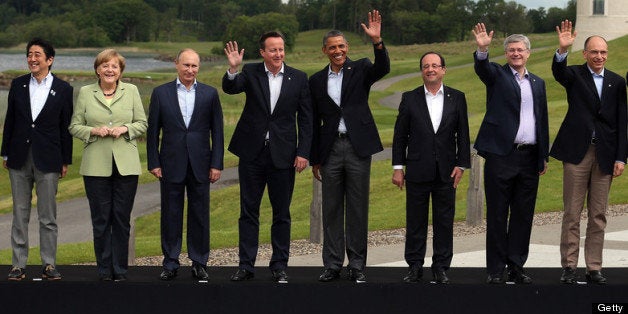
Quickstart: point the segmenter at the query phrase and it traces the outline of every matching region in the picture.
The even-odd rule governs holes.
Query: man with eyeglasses
[[[524,271],[523,267],[527,259],[539,179],[546,171],[549,147],[547,102],[545,82],[539,77],[527,71],[526,65],[530,52],[530,41],[525,35],[513,34],[505,39],[504,48],[507,64],[502,66],[488,61],[488,49],[493,37],[493,30],[488,33],[483,23],[478,23],[473,30],[478,47],[474,55],[476,73],[486,86],[487,98],[485,115],[474,146],[480,156],[485,158],[484,178],[487,212],[486,254],[487,260],[487,284],[504,284],[504,271],[507,267],[508,281],[520,284],[529,284],[533,279]]]
[[[605,284],[607,280],[602,274],[602,254],[609,192],[612,179],[621,175],[626,162],[627,142],[627,97],[624,78],[605,68],[608,54],[608,47],[605,39],[599,36],[591,36],[585,40],[583,54],[586,64],[567,66],[567,56],[569,47],[573,44],[576,34],[570,21],[566,20],[557,28],[559,47],[553,59],[552,68],[554,78],[567,90],[568,110],[551,150],[551,156],[563,162],[563,194],[564,210],[562,226],[560,251],[563,270],[560,282],[571,285],[577,281],[576,270],[578,261],[580,237],[580,218],[586,196],[588,218],[584,248],[585,252],[586,280],[591,283]]]
[[[405,259],[409,266],[408,272],[403,281],[409,283],[421,282],[426,248],[430,196],[432,198],[433,244],[433,253],[431,266],[434,282],[441,284],[450,283],[447,274],[453,255],[453,223],[455,212],[455,195],[457,186],[463,175],[464,169],[470,167],[470,150],[467,105],[464,93],[443,84],[443,78],[446,72],[445,60],[439,53],[429,52],[420,57],[421,71],[424,84],[413,90],[403,93],[394,130],[392,159],[393,167],[392,183],[402,189],[406,184],[406,228]]]

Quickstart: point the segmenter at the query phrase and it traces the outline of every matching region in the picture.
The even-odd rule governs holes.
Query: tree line
[[[367,12],[375,8],[382,12],[386,41],[393,44],[416,44],[466,40],[474,23],[481,21],[502,34],[551,32],[563,19],[576,20],[576,0],[570,0],[566,8],[549,8],[529,9],[513,1],[493,0],[290,0],[285,3],[280,0],[77,0],[1,0],[0,5],[0,47],[10,47],[36,36],[42,37],[54,42],[57,47],[102,47],[114,44],[149,41],[225,41],[234,37],[242,42],[246,41],[244,48],[250,51],[248,45],[255,42],[260,33],[267,30],[278,29],[287,34],[287,49],[291,48],[298,32],[316,29],[338,29],[344,31],[358,32]]]

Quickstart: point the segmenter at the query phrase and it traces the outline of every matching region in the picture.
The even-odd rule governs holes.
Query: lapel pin
[[[51,89],[50,92],[51,95],[54,96],[56,95],[56,91]]]
[[[23,85],[24,88],[28,87],[26,86],[28,85]]]
[[[347,67],[347,70],[351,70],[352,69],[349,65],[349,67]]]
[[[288,80],[291,80],[291,77],[288,77]]]

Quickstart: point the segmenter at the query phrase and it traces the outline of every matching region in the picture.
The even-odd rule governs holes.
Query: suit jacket
[[[114,158],[118,170],[121,175],[141,175],[141,168],[137,146],[136,138],[140,136],[146,131],[147,125],[145,111],[137,87],[130,83],[119,82],[110,105],[108,105],[98,83],[87,85],[80,89],[69,129],[73,136],[83,141],[84,145],[80,170],[80,175],[106,177],[112,175],[113,163]],[[129,131],[116,139],[110,136],[104,137],[95,136],[90,134],[92,128],[102,126],[115,127],[126,126]]]
[[[414,90],[403,93],[394,130],[392,160],[393,165],[406,165],[405,180],[415,182],[427,182],[434,181],[437,165],[441,182],[448,182],[453,180],[450,175],[455,166],[470,168],[470,146],[466,99],[464,93],[444,85],[444,97],[443,110],[441,122],[435,133],[427,106],[424,85]]]
[[[161,168],[163,178],[169,182],[178,183],[185,181],[189,162],[197,182],[208,183],[210,168],[223,170],[224,146],[223,119],[222,109],[217,90],[213,87],[197,82],[194,109],[187,128],[185,124],[178,101],[176,80],[154,88],[152,93],[149,110],[147,138],[148,169]]]
[[[344,119],[350,141],[357,155],[361,157],[366,157],[383,150],[383,148],[375,122],[369,107],[368,101],[371,85],[390,72],[390,62],[386,48],[381,49],[374,49],[375,62],[371,63],[369,59],[365,58],[354,61],[347,58],[342,70],[343,76],[340,107],[329,96],[327,90],[329,65],[310,77],[310,87],[314,110],[314,137],[311,164],[324,164],[328,157],[336,137],[341,117]]]
[[[310,155],[312,136],[312,106],[308,86],[307,77],[305,73],[284,64],[284,74],[280,94],[273,112],[270,111],[270,93],[268,77],[263,63],[244,64],[241,73],[237,74],[234,80],[229,80],[226,72],[223,78],[222,85],[223,91],[228,94],[237,94],[245,91],[246,100],[243,110],[231,140],[228,149],[243,161],[250,161],[255,160],[264,147],[266,133],[269,132],[269,136],[271,157],[276,168],[284,169],[293,167],[296,155],[310,160]]]
[[[521,90],[513,75],[509,65],[501,65],[484,60],[478,60],[474,52],[475,72],[486,86],[487,99],[485,115],[480,127],[474,146],[480,156],[486,157],[486,152],[502,156],[506,156],[512,151],[516,135],[519,127],[520,119]],[[548,117],[546,91],[544,80],[529,72],[529,78],[532,90],[535,121],[535,131],[538,148],[537,163],[539,172],[544,169],[544,162],[548,160],[549,144]]]
[[[20,169],[26,160],[29,148],[31,148],[34,165],[40,171],[45,173],[56,172],[61,172],[63,165],[68,165],[72,163],[72,137],[68,131],[68,127],[72,115],[73,105],[73,87],[66,82],[53,75],[53,80],[50,91],[42,110],[35,120],[32,119],[29,88],[31,73],[14,79],[11,84],[8,99],[8,104],[3,133],[3,137],[0,155],[7,157],[7,167],[14,169]]]
[[[622,77],[615,73],[605,69],[601,99],[598,94],[593,78],[586,64],[581,65],[567,66],[567,60],[558,63],[554,57],[552,68],[554,78],[566,89],[568,101],[568,110],[552,146],[551,155],[559,160],[578,165],[582,160],[589,147],[593,133],[595,130],[596,144],[596,155],[601,171],[612,175],[615,161],[626,161],[627,133],[627,105],[626,82]]]

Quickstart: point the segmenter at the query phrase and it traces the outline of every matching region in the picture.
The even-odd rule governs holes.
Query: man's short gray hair
[[[504,40],[504,50],[505,52],[509,44],[517,42],[523,42],[527,49],[531,49],[531,46],[530,41],[528,37],[522,34],[513,34],[509,36]]]

